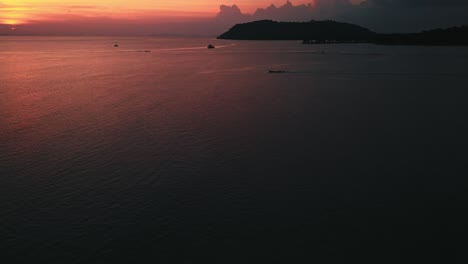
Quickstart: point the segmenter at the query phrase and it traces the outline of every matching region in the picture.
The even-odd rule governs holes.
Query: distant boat
[[[213,49],[216,47],[214,45],[210,44],[206,47],[209,49]]]
[[[119,47],[119,45],[118,44],[114,44],[114,47]]]

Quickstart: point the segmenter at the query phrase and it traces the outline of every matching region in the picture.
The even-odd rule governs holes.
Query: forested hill
[[[263,20],[242,24],[237,24],[228,31],[217,38],[222,39],[251,40],[309,40],[313,39],[316,40],[334,39],[332,40],[343,41],[351,40],[358,41],[369,40],[374,38],[375,33],[367,29],[357,25],[327,20],[327,21],[293,22],[277,22],[270,20]]]
[[[415,33],[393,34],[379,34],[358,25],[327,20],[328,21],[292,22],[277,22],[270,20],[262,20],[243,24],[237,24],[228,31],[217,37],[220,39],[245,40],[304,40],[304,43],[312,44],[317,43],[345,43],[366,42],[387,45],[468,45],[468,26],[454,27],[443,29],[437,29]]]

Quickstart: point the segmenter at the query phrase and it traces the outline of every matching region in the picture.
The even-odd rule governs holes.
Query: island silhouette
[[[339,43],[371,43],[387,45],[468,45],[468,26],[454,27],[443,29],[437,29],[415,33],[380,34],[358,25],[330,20],[320,21],[313,20],[308,22],[279,22],[271,20],[260,20],[247,23],[237,24],[226,32],[217,37],[220,39],[243,40],[302,40],[304,44]]]

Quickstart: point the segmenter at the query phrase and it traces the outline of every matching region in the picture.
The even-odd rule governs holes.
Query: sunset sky
[[[71,16],[96,17],[107,17],[119,19],[144,19],[149,18],[153,19],[173,17],[207,17],[215,15],[221,4],[231,5],[236,4],[241,7],[244,12],[253,12],[256,8],[267,6],[273,3],[279,5],[284,4],[286,0],[189,0],[173,0],[169,1],[151,0],[136,0],[132,1],[124,0],[70,0],[66,1],[60,0],[0,0],[0,23],[13,25],[24,24],[40,21],[63,20]],[[314,1],[313,0],[296,0],[293,4],[309,3]]]
[[[447,27],[468,24],[468,0],[291,0],[292,4],[285,4],[287,0],[173,0],[169,1],[151,0],[0,0],[0,34],[98,34],[143,35],[173,33],[177,34],[212,35],[221,33],[235,24],[261,19],[271,19],[279,21],[302,21],[330,19],[359,24],[379,32],[407,32],[442,27]],[[253,15],[258,8],[266,8],[272,4],[276,5],[276,9],[263,12],[263,16]],[[220,10],[220,5],[228,5]],[[239,7],[232,8],[232,4]]]

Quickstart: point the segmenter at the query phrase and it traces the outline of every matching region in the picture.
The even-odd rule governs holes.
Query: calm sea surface
[[[298,42],[245,42],[202,39],[119,38],[97,37],[0,37],[0,250],[2,258],[15,258],[10,263],[151,263],[189,263],[212,259],[220,263],[258,263],[303,258],[308,263],[349,263],[353,259],[393,263],[417,260],[442,260],[446,263],[462,263],[466,248],[468,196],[466,180],[468,159],[468,47],[393,47],[362,44],[350,45],[303,45]],[[269,74],[268,69],[288,71],[280,74]],[[218,46],[213,51],[205,48],[210,42]]]

